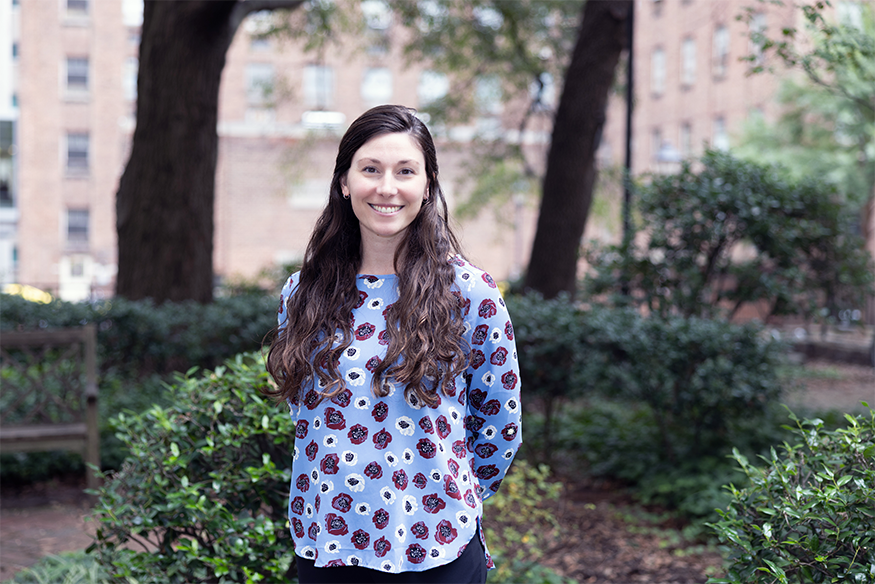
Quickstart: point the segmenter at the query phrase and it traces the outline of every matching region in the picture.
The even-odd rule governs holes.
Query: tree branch
[[[277,10],[282,9],[293,10],[299,8],[306,0],[244,0],[237,3],[231,16],[230,21],[233,30],[237,30],[236,29],[245,17],[252,13],[264,10]]]

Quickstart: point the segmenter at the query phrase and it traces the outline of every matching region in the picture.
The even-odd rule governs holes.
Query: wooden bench
[[[86,463],[100,468],[96,360],[96,329],[93,323],[83,327],[26,332],[0,332],[0,453],[66,450],[81,452]],[[100,485],[93,469],[86,467],[87,487],[92,490]]]

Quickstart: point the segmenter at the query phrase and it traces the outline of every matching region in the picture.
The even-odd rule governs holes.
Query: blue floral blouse
[[[519,371],[513,329],[503,298],[490,275],[455,256],[456,284],[464,302],[465,337],[471,349],[468,370],[456,379],[454,395],[439,395],[439,404],[434,408],[404,398],[404,389],[388,379],[390,394],[380,399],[371,391],[372,371],[387,352],[385,309],[398,299],[397,275],[361,275],[356,279],[361,300],[353,311],[353,343],[344,353],[338,366],[347,386],[342,393],[317,405],[315,387],[306,391],[301,404],[290,404],[296,432],[288,518],[297,555],[314,560],[317,567],[356,565],[392,573],[430,569],[457,559],[473,536],[482,516],[482,501],[496,492],[521,443]],[[279,325],[286,325],[286,301],[298,284],[299,272],[291,276],[282,290]],[[487,566],[494,567],[487,549]]]

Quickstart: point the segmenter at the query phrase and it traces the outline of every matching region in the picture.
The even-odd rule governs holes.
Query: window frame
[[[87,207],[68,207],[66,210],[66,243],[73,246],[80,246],[89,244],[90,234],[90,209]]]
[[[727,77],[728,69],[730,50],[730,37],[728,27],[724,24],[718,24],[715,28],[712,37],[712,77],[719,80]]]
[[[66,134],[66,151],[65,168],[68,173],[83,174],[87,174],[90,169],[90,134],[86,131],[68,131]],[[82,145],[82,148],[73,148]]]
[[[652,97],[659,98],[665,94],[666,86],[666,60],[665,49],[661,46],[656,46],[651,53],[650,66],[650,92]]]
[[[88,56],[81,56],[67,55],[65,62],[65,88],[68,92],[75,93],[87,93],[90,88],[90,60]]]
[[[685,88],[690,88],[695,85],[697,72],[697,46],[696,39],[691,36],[687,36],[682,40],[681,47],[681,86]]]

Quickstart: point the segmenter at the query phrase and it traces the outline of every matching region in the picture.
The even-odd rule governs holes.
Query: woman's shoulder
[[[449,261],[454,267],[456,274],[456,283],[461,291],[467,295],[484,296],[489,296],[500,295],[497,284],[488,272],[474,265],[458,254],[451,257]]]
[[[281,294],[286,297],[295,290],[300,280],[300,271],[296,271],[291,274],[287,279],[283,285]]]

